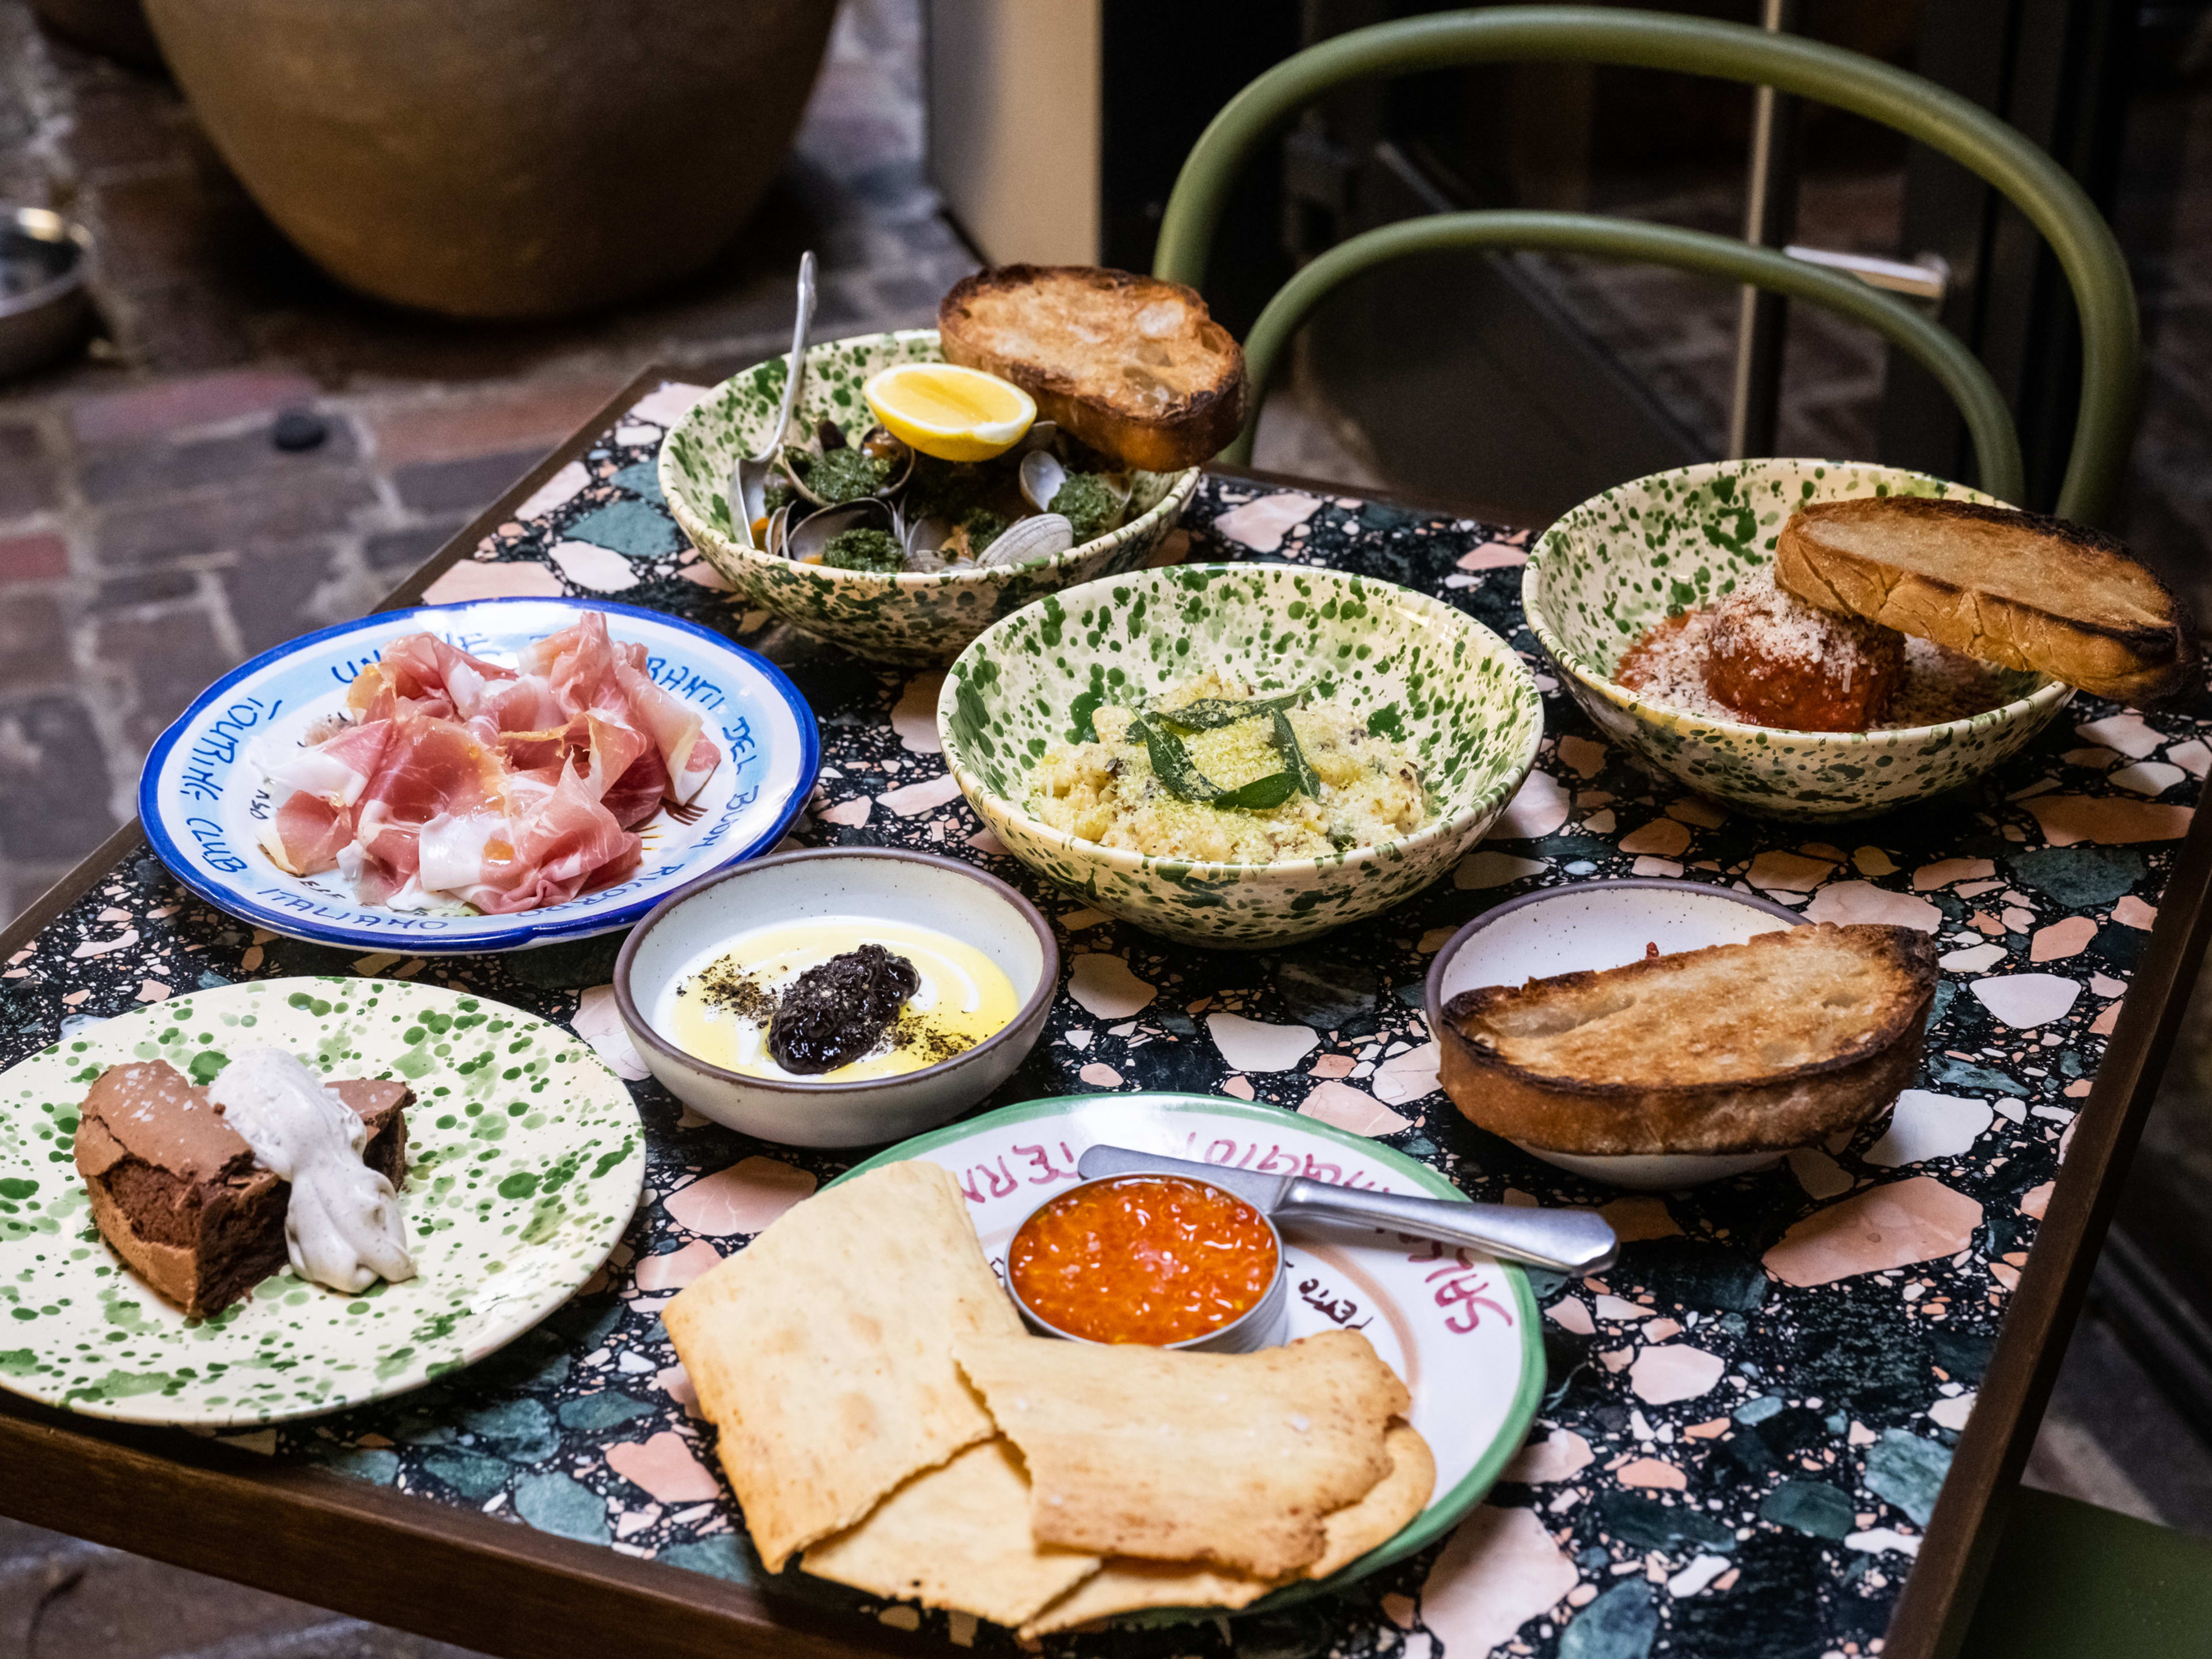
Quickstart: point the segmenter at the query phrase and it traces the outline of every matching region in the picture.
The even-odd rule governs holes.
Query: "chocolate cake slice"
[[[82,1105],[75,1140],[75,1163],[88,1188],[94,1219],[106,1240],[155,1291],[197,1318],[216,1313],[287,1263],[284,1224],[291,1185],[257,1163],[246,1141],[228,1125],[207,1093],[164,1060],[112,1066],[94,1083]],[[399,1082],[344,1079],[329,1085],[368,1124],[364,1163],[399,1188],[406,1171],[404,1109],[413,1099],[411,1090]]]

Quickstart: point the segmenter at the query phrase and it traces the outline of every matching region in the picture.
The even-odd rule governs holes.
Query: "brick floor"
[[[757,219],[709,270],[670,294],[577,323],[498,329],[397,314],[337,290],[286,247],[212,156],[175,90],[40,36],[21,0],[0,0],[0,199],[67,206],[101,239],[96,288],[108,336],[83,362],[0,390],[0,915],[20,910],[131,812],[140,760],[159,730],[218,673],[284,638],[362,612],[650,361],[708,380],[783,349],[788,339],[791,273],[801,248],[815,247],[823,264],[822,334],[927,323],[942,291],[973,265],[921,177],[917,0],[849,0],[785,176]],[[457,1650],[0,1519],[0,1658],[467,1659]],[[319,447],[288,454],[270,441],[276,415],[308,409],[327,423]]]
[[[707,272],[646,302],[572,323],[481,327],[393,312],[337,289],[283,244],[215,157],[174,88],[44,38],[20,0],[0,0],[0,196],[65,206],[100,238],[95,286],[106,332],[82,362],[0,389],[0,728],[24,734],[13,750],[0,741],[0,905],[21,904],[130,811],[138,766],[151,739],[210,678],[255,651],[363,611],[650,361],[709,379],[781,349],[789,335],[790,272],[802,247],[821,257],[823,334],[927,323],[943,289],[973,265],[921,175],[918,0],[851,0],[787,167],[757,218]],[[326,434],[313,449],[283,453],[270,438],[277,415],[297,409],[321,416]]]

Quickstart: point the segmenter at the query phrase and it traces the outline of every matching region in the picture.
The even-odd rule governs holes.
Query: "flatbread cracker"
[[[1040,1542],[1111,1555],[1225,1567],[1265,1578],[1283,1577],[1321,1557],[1326,1546],[1323,1517],[1358,1500],[1391,1471],[1383,1437],[1386,1422],[1411,1406],[1408,1391],[1358,1332],[1334,1331],[1255,1353],[1231,1355],[1024,1338],[957,1340],[953,1352],[1003,1431],[1021,1450],[1032,1483],[1031,1525]]]
[[[1327,1540],[1322,1556],[1306,1566],[1302,1576],[1312,1579],[1327,1578],[1395,1536],[1424,1510],[1434,1492],[1436,1472],[1434,1455],[1424,1438],[1409,1423],[1398,1419],[1389,1425],[1384,1443],[1392,1461],[1391,1473],[1356,1502],[1326,1516],[1323,1524]]]
[[[1285,1583],[1182,1564],[1119,1558],[1107,1560],[1101,1571],[1021,1626],[1020,1637],[1030,1639],[1125,1613],[1165,1607],[1243,1607]],[[1359,1500],[1325,1518],[1327,1541],[1322,1555],[1297,1576],[1317,1580],[1331,1576],[1395,1535],[1425,1509],[1435,1485],[1434,1455],[1419,1433],[1401,1419],[1389,1425],[1385,1444],[1392,1457],[1392,1472]]]
[[[1018,1636],[1026,1640],[1123,1614],[1160,1608],[1200,1607],[1242,1608],[1277,1587],[1277,1582],[1188,1564],[1117,1558],[1108,1560],[1098,1572],[1019,1628]]]
[[[790,1209],[753,1242],[674,1297],[662,1316],[705,1415],[719,1427],[719,1455],[766,1569],[777,1572],[793,1552],[854,1525],[907,1478],[996,1434],[991,1418],[954,1366],[950,1350],[957,1339],[1018,1337],[1020,1321],[985,1258],[952,1175],[933,1164],[895,1164],[828,1189]]]
[[[882,1501],[857,1527],[807,1548],[801,1563],[807,1572],[883,1597],[917,1601],[926,1607],[964,1611],[1008,1626],[1017,1626],[1098,1571],[1102,1559],[1095,1554],[1057,1550],[1036,1544],[1029,1525],[1029,1484],[1009,1442],[1000,1437],[965,1449],[941,1467],[920,1473]]]

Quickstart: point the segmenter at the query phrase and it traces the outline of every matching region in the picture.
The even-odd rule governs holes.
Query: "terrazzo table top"
[[[1352,498],[1209,476],[1186,515],[1182,555],[1328,563],[1441,595],[1499,631],[1539,669],[1550,737],[1510,814],[1449,878],[1371,926],[1276,954],[1215,954],[1167,946],[1034,882],[978,824],[941,765],[933,719],[940,675],[872,667],[738,613],[667,515],[653,483],[655,447],[697,389],[665,384],[556,459],[426,591],[430,601],[511,593],[600,594],[680,614],[773,655],[821,719],[822,783],[793,843],[904,845],[972,859],[1031,893],[1059,928],[1066,976],[1044,1041],[992,1104],[1082,1091],[1175,1090],[1254,1099],[1385,1140],[1487,1200],[1602,1205],[1626,1243],[1617,1267],[1580,1282],[1535,1273],[1552,1372],[1535,1431],[1487,1502],[1446,1541],[1333,1600],[1254,1619],[1052,1640],[1053,1650],[1167,1659],[1235,1649],[1283,1659],[1820,1656],[1934,1651],[1932,1630],[1892,1624],[1955,1458],[1995,1471],[2015,1430],[2072,1260],[2028,1262],[2076,1125],[2096,1125],[2093,1188],[2142,1090],[2110,1083],[2084,1114],[2212,767],[2212,726],[2080,703],[2031,750],[1964,798],[1817,838],[1723,811],[1638,770],[1596,735],[1547,673],[1516,599],[1527,534]],[[855,1159],[752,1142],[687,1114],[649,1078],[622,1033],[608,980],[618,938],[486,959],[349,956],[259,933],[198,904],[137,844],[13,947],[0,971],[0,1057],[9,1064],[73,1028],[198,987],[295,973],[383,975],[448,984],[568,1024],[631,1083],[651,1140],[645,1200],[611,1266],[536,1332],[488,1362],[405,1398],[316,1423],[204,1441],[111,1432],[9,1401],[0,1407],[0,1458],[61,1436],[79,1461],[125,1446],[139,1480],[165,1492],[173,1459],[185,1517],[308,1502],[335,1515],[333,1540],[410,1562],[406,1539],[435,1538],[506,1592],[544,1590],[545,1613],[501,1613],[199,1548],[97,1498],[0,1481],[0,1509],[486,1648],[595,1652],[620,1621],[657,1617],[673,1651],[1013,1647],[994,1626],[873,1601],[794,1572],[768,1584],[733,1514],[658,1312],[672,1295]],[[1756,889],[1818,921],[1903,922],[1939,937],[1943,972],[1923,1069],[1886,1128],[1686,1195],[1618,1197],[1534,1160],[1465,1123],[1441,1092],[1420,1000],[1430,956],[1473,915],[1533,888],[1635,873]],[[1954,1593],[1992,1479],[1946,1504],[1940,1576],[1910,1606],[1940,1611]],[[2052,1299],[1992,1371],[1992,1352],[2027,1270],[2050,1279]],[[0,1369],[27,1311],[26,1288],[1,1285]],[[2148,1033],[2160,1011],[2130,1009],[2130,1030]]]

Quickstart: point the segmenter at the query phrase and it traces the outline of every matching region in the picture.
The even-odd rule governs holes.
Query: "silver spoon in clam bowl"
[[[766,491],[772,479],[779,475],[779,463],[805,376],[806,356],[817,297],[815,256],[811,250],[802,253],[797,280],[797,305],[792,346],[777,419],[764,448],[757,455],[739,458],[733,469],[728,488],[728,502],[736,540],[745,548],[756,548],[752,526],[766,514]]]

